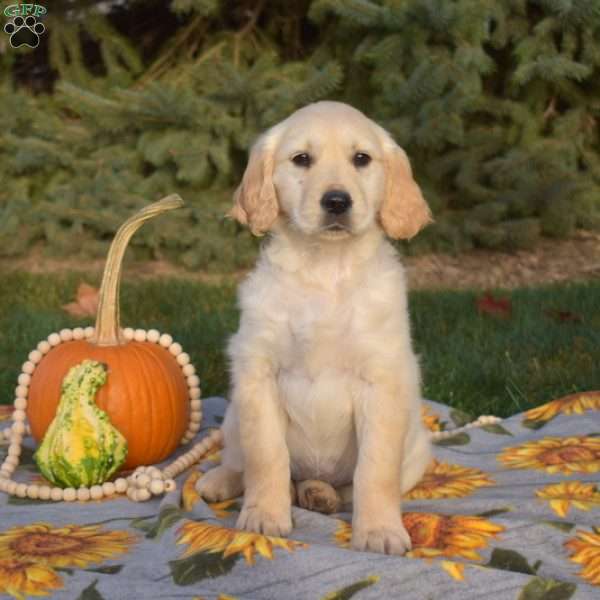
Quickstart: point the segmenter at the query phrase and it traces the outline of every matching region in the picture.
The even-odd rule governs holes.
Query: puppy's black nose
[[[330,190],[323,195],[321,199],[321,205],[325,211],[331,214],[342,214],[348,211],[351,206],[352,202],[350,195],[346,192],[342,190]]]

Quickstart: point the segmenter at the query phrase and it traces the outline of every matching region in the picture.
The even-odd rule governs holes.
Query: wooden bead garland
[[[12,416],[12,426],[0,431],[0,441],[8,442],[8,453],[0,469],[0,491],[23,498],[71,502],[96,500],[116,494],[126,494],[131,500],[139,502],[176,489],[175,477],[197,462],[207,453],[222,445],[222,433],[220,429],[216,429],[162,471],[156,466],[139,466],[128,478],[121,477],[90,488],[83,486],[78,489],[34,484],[17,483],[10,478],[20,461],[22,438],[31,433],[26,421],[27,395],[32,373],[45,354],[62,342],[91,338],[95,332],[95,328],[90,326],[85,328],[63,329],[58,333],[52,333],[38,344],[35,350],[29,353],[28,359],[23,365],[15,392],[14,410]],[[188,385],[190,402],[190,421],[180,444],[189,443],[200,429],[202,413],[200,381],[188,356],[169,334],[162,334],[154,329],[149,330],[125,328],[122,332],[126,339],[160,344],[172,354],[181,368]]]
[[[474,421],[469,423],[464,426],[448,430],[430,432],[430,436],[434,441],[451,437],[470,428],[479,427],[489,425],[496,424],[502,421],[502,419],[496,416],[488,415],[483,415]]]
[[[54,487],[45,485],[18,483],[10,479],[20,461],[22,437],[31,433],[26,421],[27,393],[32,374],[43,355],[62,342],[93,337],[95,330],[92,326],[84,328],[64,329],[57,333],[53,333],[39,343],[36,349],[29,353],[28,359],[23,365],[15,391],[13,426],[0,431],[0,442],[9,442],[7,455],[0,469],[0,491],[23,498],[71,502],[76,500],[81,501],[97,500],[117,494],[125,494],[133,501],[140,502],[176,489],[175,477],[200,460],[206,453],[222,446],[223,436],[220,429],[216,429],[169,465],[162,471],[154,466],[140,466],[126,478],[121,477],[89,488],[83,486],[79,489]],[[187,430],[181,440],[182,444],[188,443],[201,428],[202,412],[200,381],[188,356],[169,334],[162,334],[154,329],[149,330],[125,328],[122,333],[126,339],[159,344],[168,350],[176,359],[188,384],[190,403],[190,417]],[[470,428],[500,423],[503,419],[488,415],[482,415],[476,420],[464,426],[450,430],[430,432],[432,440],[444,439]]]

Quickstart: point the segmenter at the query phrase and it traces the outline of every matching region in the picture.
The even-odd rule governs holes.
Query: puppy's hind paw
[[[334,488],[328,483],[318,480],[305,480],[296,483],[296,487],[298,498],[298,504],[301,508],[325,514],[332,514],[340,511],[341,505],[341,498]]]
[[[241,472],[234,471],[226,466],[220,465],[203,474],[196,483],[196,490],[205,501],[212,502],[218,502],[238,497],[243,493],[243,476]]]

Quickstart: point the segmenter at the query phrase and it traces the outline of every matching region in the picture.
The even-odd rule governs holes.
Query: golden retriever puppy
[[[222,427],[225,444],[221,465],[205,474],[198,482],[197,491],[210,502],[245,494],[237,527],[274,536],[285,536],[292,530],[290,481],[321,480],[351,496],[353,505],[352,544],[355,549],[402,555],[412,544],[401,519],[401,495],[417,483],[431,459],[429,437],[422,425],[419,364],[412,350],[404,273],[395,251],[385,237],[410,238],[430,221],[430,212],[413,177],[407,156],[386,131],[351,106],[337,102],[323,101],[304,107],[262,135],[255,144],[230,214],[258,235],[269,232],[270,238],[262,249],[255,269],[239,288],[241,323],[228,345],[232,379],[231,398]]]

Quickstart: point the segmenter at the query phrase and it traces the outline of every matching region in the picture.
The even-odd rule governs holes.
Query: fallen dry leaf
[[[84,283],[80,283],[77,292],[75,301],[61,307],[70,315],[74,317],[79,317],[96,316],[99,298],[99,290],[91,285]]]
[[[512,307],[510,299],[506,298],[495,298],[489,293],[487,293],[477,299],[476,302],[477,309],[480,314],[486,314],[506,318],[511,317]]]
[[[562,310],[553,309],[549,309],[544,312],[548,316],[559,322],[576,322],[578,323],[583,321],[583,317],[573,312]]]

